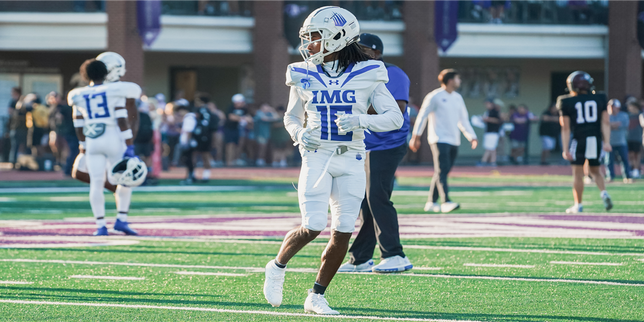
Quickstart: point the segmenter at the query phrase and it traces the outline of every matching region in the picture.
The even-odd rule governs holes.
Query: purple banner
[[[457,26],[458,20],[458,1],[435,1],[435,32],[434,34],[437,45],[441,48],[443,52],[446,52],[449,48],[456,40],[458,36]]]
[[[160,33],[161,29],[160,21],[161,11],[161,0],[137,0],[137,26],[139,34],[146,46],[151,46]]]

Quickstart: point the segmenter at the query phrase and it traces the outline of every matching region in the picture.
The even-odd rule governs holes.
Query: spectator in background
[[[9,159],[10,141],[10,124],[11,116],[21,95],[21,90],[18,86],[11,89],[11,99],[7,105],[1,105],[0,108],[0,161],[6,161]],[[1,101],[0,104],[4,104]]]
[[[510,121],[510,116],[514,114],[518,108],[513,104],[509,104],[507,112],[501,112],[500,115],[502,121],[501,128],[499,134],[500,134],[499,141],[497,149],[497,162],[502,162],[506,163],[509,162],[509,158],[507,148],[509,140],[509,134],[512,130],[514,126]],[[499,99],[497,104],[502,110],[504,107],[504,103]]]
[[[627,183],[633,182],[630,176],[630,169],[629,165],[627,143],[626,139],[629,123],[629,114],[621,110],[621,103],[616,99],[611,99],[608,103],[608,107],[607,109],[610,116],[610,124],[611,128],[610,143],[613,150],[606,155],[608,159],[607,164],[607,181],[610,182],[614,180],[615,176],[615,171],[614,171],[616,159],[619,157],[621,160],[623,165],[623,169],[622,173],[624,182]]]
[[[478,165],[483,166],[491,166],[496,167],[497,165],[496,161],[497,157],[496,152],[499,140],[499,132],[502,124],[499,107],[494,102],[491,98],[485,101],[486,111],[483,116],[483,120],[486,126],[483,142],[483,146],[485,151],[481,161],[480,161]]]
[[[246,165],[244,161],[240,159],[241,151],[243,150],[246,139],[240,135],[245,132],[248,123],[252,122],[252,118],[249,114],[244,96],[241,94],[235,94],[232,98],[232,104],[229,109],[226,121],[224,127],[224,132],[226,148],[226,166],[241,166]]]
[[[13,163],[15,167],[18,160],[18,153],[25,153],[27,148],[27,141],[28,131],[26,119],[28,104],[31,109],[31,104],[36,98],[35,94],[30,94],[25,96],[22,100],[18,101],[14,108],[12,110],[10,125],[11,150],[9,158],[9,162]]]
[[[193,153],[197,144],[197,143],[192,136],[197,124],[197,120],[195,114],[191,112],[191,109],[189,105],[179,104],[181,105],[176,105],[177,109],[177,114],[182,120],[181,132],[179,141],[182,163],[188,168],[186,178],[180,182],[183,185],[189,185],[193,184],[195,180],[194,173]]]
[[[43,156],[48,145],[49,141],[49,116],[50,112],[49,107],[41,103],[40,98],[35,94],[28,94],[37,96],[32,102],[31,105],[27,105],[27,110],[28,112],[26,117],[27,125],[32,140],[27,144],[32,147],[32,154],[39,156]]]
[[[639,102],[636,100],[627,100],[627,109],[629,116],[629,125],[627,137],[627,142],[629,158],[629,162],[631,166],[631,178],[640,178],[642,142],[643,129],[640,123],[640,116],[642,112]]]
[[[47,100],[51,110],[51,122],[56,134],[56,141],[64,141],[68,151],[67,156],[63,170],[66,176],[71,176],[71,174],[73,163],[79,152],[79,143],[73,124],[73,109],[62,101],[60,94],[52,91],[48,96]],[[61,158],[64,153],[60,153]]]
[[[210,154],[214,155],[214,167],[220,167],[224,165],[223,161],[224,149],[224,125],[226,121],[226,114],[222,111],[218,109],[215,103],[211,101],[207,105],[210,111],[211,115],[215,115],[218,120],[217,129],[212,135],[213,147],[215,151]]]
[[[208,182],[210,177],[211,161],[211,153],[213,133],[217,131],[219,120],[217,115],[211,113],[207,105],[210,101],[210,96],[205,93],[198,93],[195,99],[195,106],[197,106],[195,113],[197,122],[196,126],[193,132],[193,138],[196,142],[195,153],[200,155],[201,157],[204,169],[202,173],[202,182]]]
[[[280,119],[273,107],[264,102],[254,116],[254,125],[255,135],[258,145],[258,152],[256,164],[257,166],[262,167],[266,165],[266,155],[268,143],[270,139],[272,124]]]
[[[559,121],[559,113],[554,103],[542,113],[540,121],[539,132],[541,138],[542,146],[541,160],[540,165],[548,165],[547,160],[552,150],[556,147],[561,131]]]
[[[517,108],[516,112],[510,116],[510,120],[514,126],[514,130],[510,133],[511,147],[511,161],[515,164],[524,163],[524,156],[528,139],[531,121],[537,121],[538,119],[534,114],[530,112],[525,104],[520,104]]]
[[[152,119],[149,114],[150,112],[150,106],[147,102],[147,97],[143,96],[138,107],[139,117],[139,123],[137,136],[134,139],[135,155],[141,159],[146,165],[148,169],[148,177],[152,173],[151,169],[152,163],[151,157],[154,150],[153,137],[154,136]],[[147,181],[146,177],[146,180],[145,185]]]
[[[292,140],[282,121],[286,110],[283,106],[278,106],[276,110],[277,118],[276,122],[273,122],[271,128],[270,140],[273,154],[272,163],[272,167],[288,167],[287,159],[292,154],[294,149]]]

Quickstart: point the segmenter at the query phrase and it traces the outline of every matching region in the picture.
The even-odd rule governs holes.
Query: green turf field
[[[185,237],[177,238],[129,237],[109,236],[117,240],[137,240],[136,244],[119,246],[0,248],[0,320],[17,321],[55,320],[102,321],[185,321],[313,321],[330,319],[302,314],[307,289],[312,287],[325,239],[321,239],[308,246],[289,263],[282,307],[272,309],[262,295],[263,267],[278,252],[280,239],[276,237],[253,238],[233,237],[221,240]],[[644,321],[644,239],[552,238],[526,237],[478,237],[474,238],[407,238],[402,241],[415,268],[408,273],[387,275],[369,274],[338,274],[327,291],[330,306],[347,316],[330,320],[348,321],[385,319],[414,321],[437,320],[504,321]],[[252,190],[221,192],[136,192],[133,196],[131,216],[165,216],[298,213],[296,193],[293,187],[274,181],[267,185],[236,182]],[[453,188],[452,198],[462,203],[461,213],[479,214],[496,213],[561,213],[571,202],[570,188],[559,185],[561,177],[551,181],[518,177],[503,178],[511,184],[491,187],[466,186],[484,179],[478,178],[458,178],[464,184]],[[3,193],[0,197],[0,230],[12,220],[40,219],[53,220],[76,217],[92,217],[86,193],[57,193]],[[614,184],[608,187],[616,206],[612,212],[639,219],[644,207],[644,184],[631,185]],[[404,179],[392,198],[402,216],[421,215],[426,196],[423,180]],[[603,212],[597,189],[587,185],[585,211],[598,214]],[[113,209],[113,198],[106,194],[107,209]]]

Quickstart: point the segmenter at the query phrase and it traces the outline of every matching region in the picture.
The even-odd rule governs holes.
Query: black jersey
[[[556,106],[561,116],[569,116],[571,132],[574,139],[583,139],[587,137],[593,137],[602,138],[601,124],[602,114],[607,108],[607,98],[605,94],[585,94],[576,96],[564,95],[558,97]]]

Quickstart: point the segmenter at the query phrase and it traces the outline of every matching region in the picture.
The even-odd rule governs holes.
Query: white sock
[[[129,210],[131,199],[132,192],[132,188],[121,186],[123,185],[118,185],[116,191],[114,194],[118,213],[127,213]]]
[[[101,228],[106,226],[106,220],[104,219],[96,219],[96,222],[97,228]]]
[[[609,196],[608,192],[605,190],[604,190],[600,192],[600,197],[603,198],[605,197],[603,196]]]
[[[582,205],[581,203],[580,203],[575,203],[574,206],[578,208],[583,206]]]
[[[89,195],[90,199],[90,203],[94,218],[104,218],[105,216],[105,201],[103,193],[103,189],[104,181],[98,180],[94,180],[90,182],[90,191]],[[99,220],[103,220],[103,224],[98,226],[99,228],[105,225],[104,219]]]
[[[210,176],[210,169],[204,169],[202,173],[202,179],[205,180],[209,180]]]
[[[117,219],[124,222],[127,222],[128,214],[123,212],[119,212],[117,215]]]

